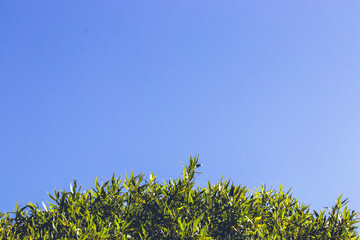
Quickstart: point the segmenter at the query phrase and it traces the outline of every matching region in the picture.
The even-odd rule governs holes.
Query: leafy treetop
[[[162,184],[156,181],[156,175],[152,174],[145,180],[144,174],[136,175],[132,174],[123,178],[116,178],[114,174],[111,179],[104,183],[100,183],[95,179],[95,186],[83,192],[74,179],[69,192],[55,189],[54,194],[49,196],[52,201],[41,210],[38,204],[29,203],[23,207],[17,204],[14,213],[0,213],[0,239],[183,239],[290,239],[359,239],[356,223],[360,221],[358,213],[346,207],[347,201],[340,196],[334,206],[328,211],[310,211],[309,206],[300,202],[281,186],[277,191],[261,186],[252,192],[243,186],[237,186],[224,179],[213,185],[208,181],[208,187],[195,187],[195,180],[199,173],[197,169],[202,165],[198,163],[198,157],[190,158],[189,164],[184,166],[183,172],[176,180],[170,179]]]

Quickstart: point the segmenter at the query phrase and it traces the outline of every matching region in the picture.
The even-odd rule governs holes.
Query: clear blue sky
[[[356,0],[192,1],[10,1],[0,2],[0,156],[1,170],[0,211],[12,211],[18,198],[21,205],[49,200],[46,193],[58,189],[68,189],[73,177],[87,189],[96,177],[109,178],[112,174],[123,175],[125,170],[148,174],[153,170],[161,179],[176,178],[182,170],[181,162],[187,163],[190,154],[200,155],[203,175],[198,179],[202,187],[208,178],[214,184],[223,176],[251,188],[265,183],[277,187],[282,184],[301,200],[317,209],[332,205],[340,194],[350,198],[350,207],[360,210],[360,18],[360,1]]]

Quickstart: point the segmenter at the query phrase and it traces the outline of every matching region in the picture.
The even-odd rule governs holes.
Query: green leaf
[[[195,233],[197,229],[198,224],[199,224],[203,217],[205,213],[202,214],[198,217],[196,219],[193,224],[193,233]]]
[[[191,191],[189,191],[188,198],[188,202],[190,203],[194,203],[193,199],[191,195]]]

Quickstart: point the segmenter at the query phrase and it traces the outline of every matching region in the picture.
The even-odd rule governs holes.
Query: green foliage
[[[100,183],[95,179],[95,187],[83,192],[74,180],[69,192],[55,190],[50,197],[53,203],[43,204],[44,210],[40,209],[39,205],[29,204],[21,208],[17,203],[14,213],[0,213],[0,239],[142,239],[250,239],[359,239],[356,224],[360,220],[357,212],[349,210],[346,205],[347,201],[339,197],[335,205],[327,212],[311,212],[308,206],[298,201],[292,194],[281,187],[276,191],[263,186],[252,192],[243,186],[235,186],[228,180],[221,180],[213,186],[208,181],[208,187],[203,188],[195,187],[195,180],[199,173],[196,171],[199,166],[197,157],[190,159],[189,165],[184,167],[183,173],[176,180],[170,179],[162,184],[156,181],[156,176],[152,174],[146,180],[142,174],[136,176],[132,174],[124,179],[112,177],[108,182]]]

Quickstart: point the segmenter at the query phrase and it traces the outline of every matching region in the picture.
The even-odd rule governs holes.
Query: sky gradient
[[[187,163],[190,155],[199,155],[203,174],[197,180],[202,187],[208,178],[214,184],[223,176],[252,189],[265,183],[276,188],[282,183],[286,189],[291,188],[294,195],[317,210],[333,205],[340,194],[350,199],[350,207],[360,211],[359,175],[360,157],[360,0],[331,1],[319,0],[279,1],[149,1],[0,1],[0,161],[2,172],[0,176],[0,211],[13,211],[17,198],[21,204],[49,201],[46,192],[53,192],[54,188],[68,190],[73,177],[87,189],[96,177],[107,179],[113,174],[124,175],[125,170],[148,174],[153,171],[160,179],[177,178],[182,170],[181,162]]]

